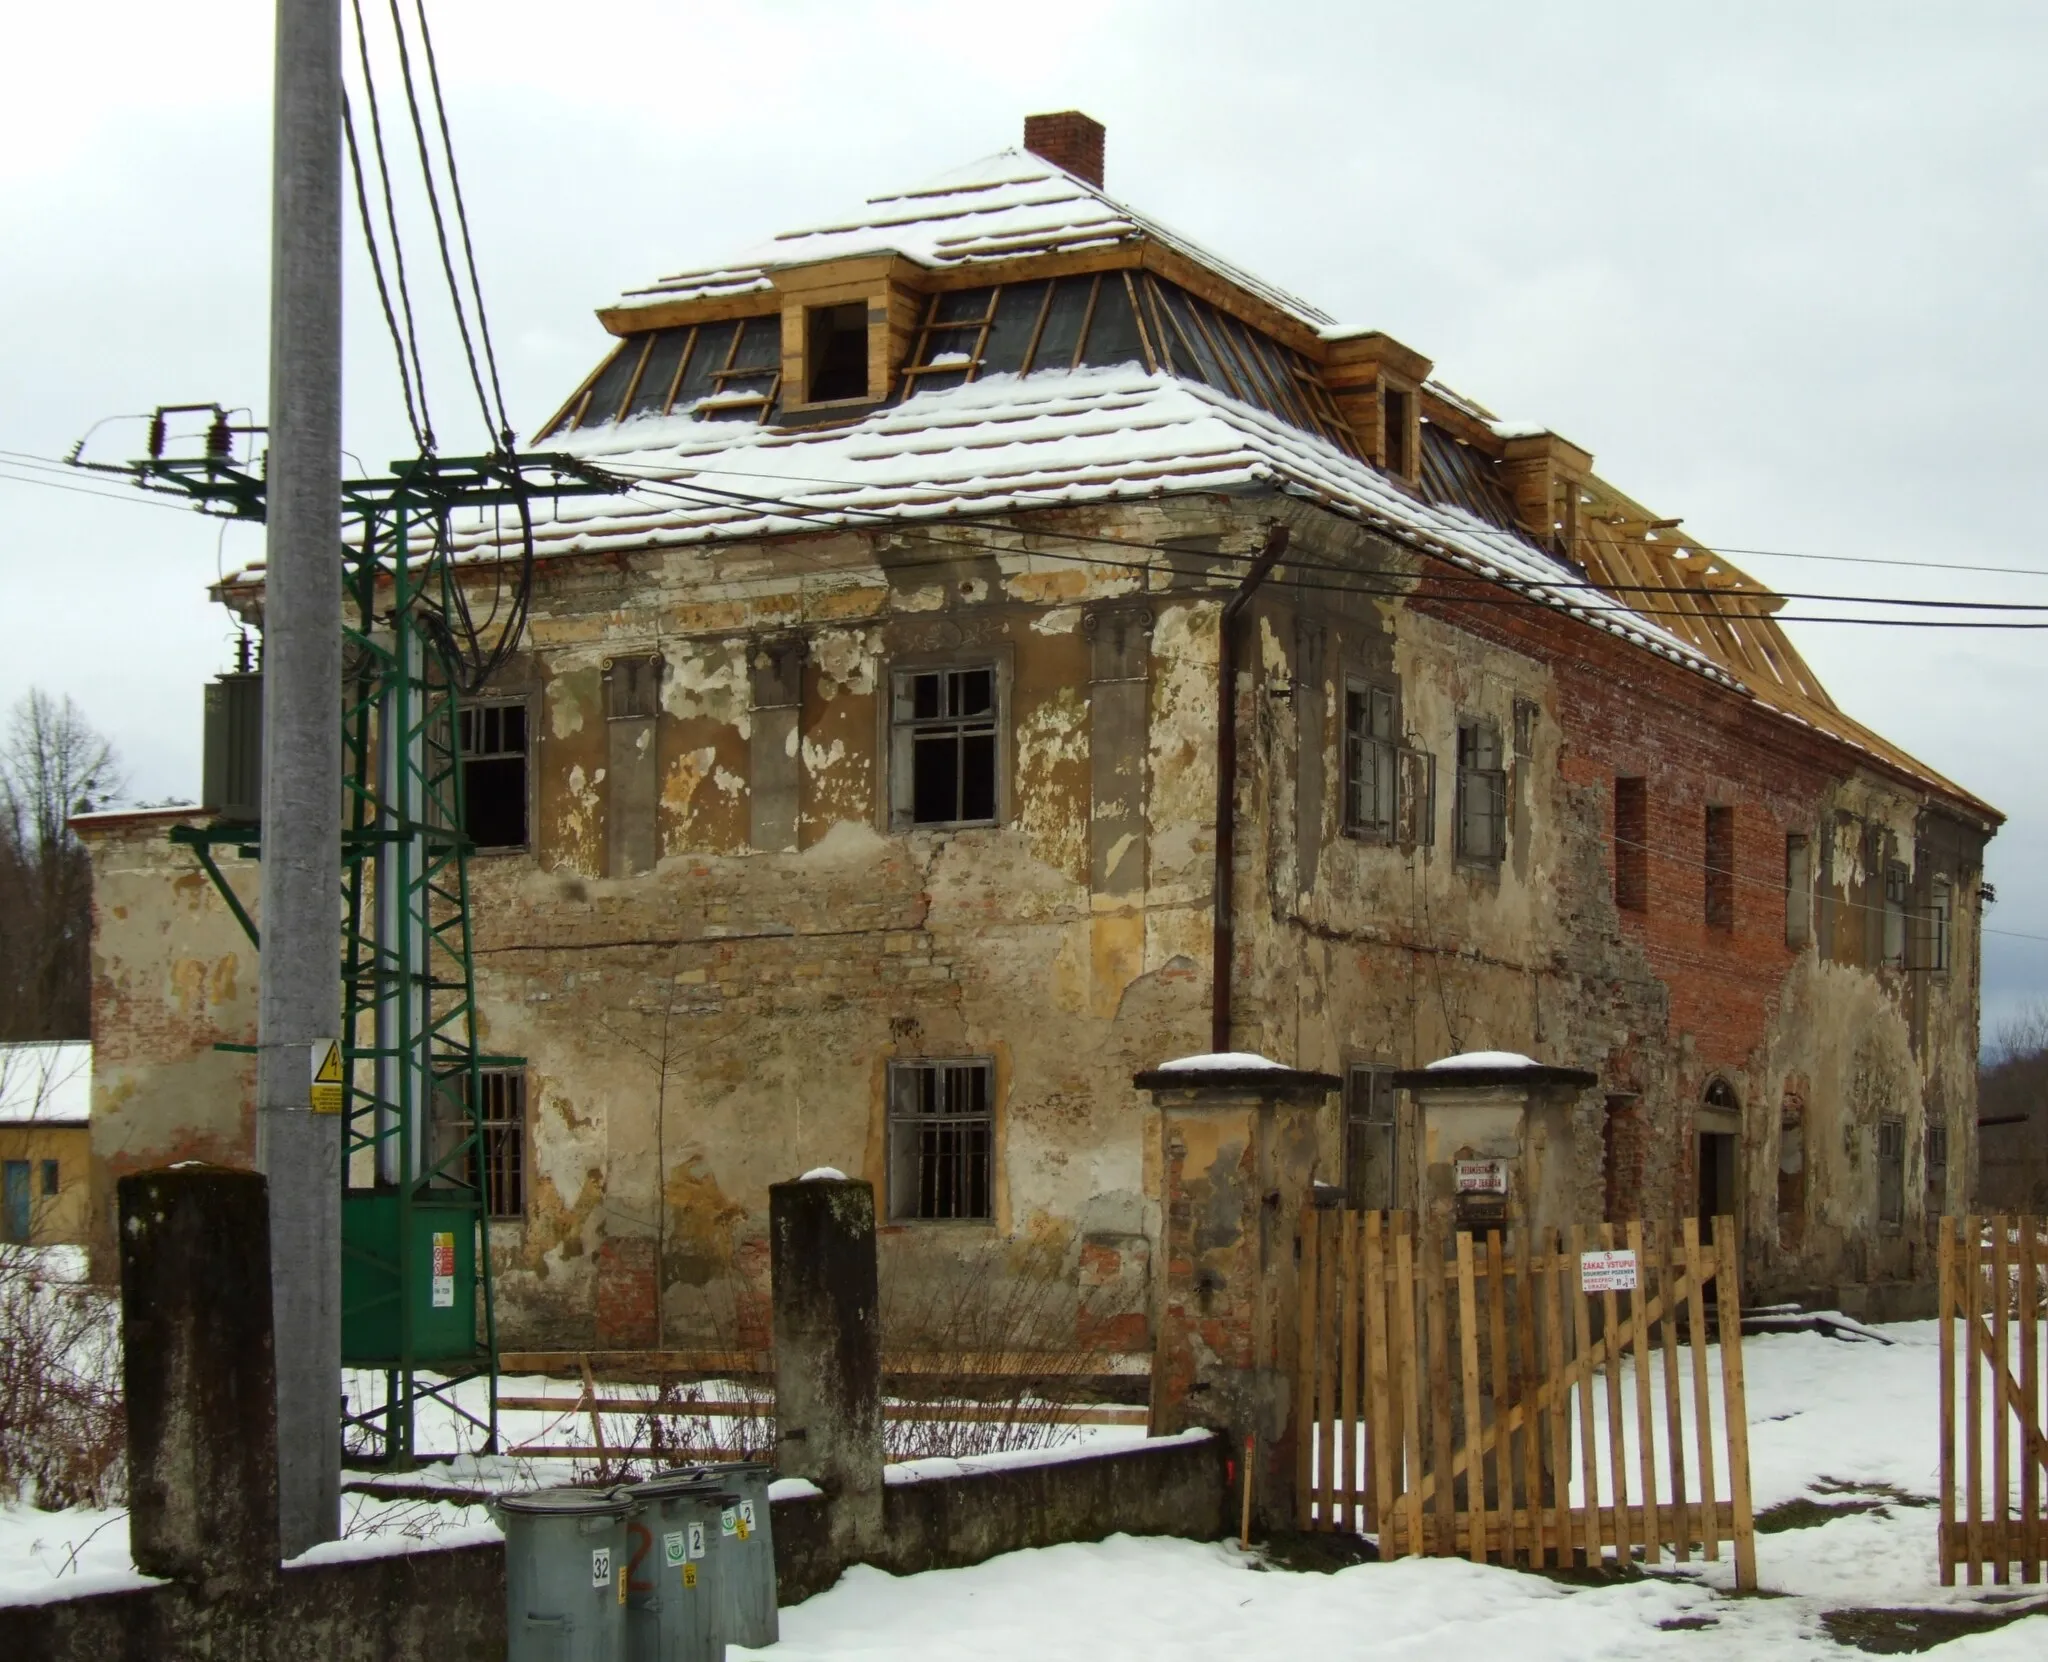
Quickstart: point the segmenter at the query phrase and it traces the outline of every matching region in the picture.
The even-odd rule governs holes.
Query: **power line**
[[[161,495],[107,491],[31,475],[16,475],[0,470],[0,483],[37,486],[122,504],[158,507],[184,512],[190,505],[184,501],[173,501]],[[0,469],[11,464],[0,463]]]

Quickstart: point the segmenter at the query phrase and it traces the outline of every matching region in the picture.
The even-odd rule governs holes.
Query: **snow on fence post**
[[[201,1584],[209,1593],[265,1588],[278,1571],[279,1511],[267,1183],[259,1173],[193,1165],[124,1175],[117,1187],[132,1557],[141,1572]]]
[[[779,1470],[784,1477],[802,1477],[817,1483],[829,1500],[831,1551],[842,1564],[873,1558],[884,1549],[881,1354],[875,1203],[873,1185],[822,1168],[798,1180],[770,1186],[771,1266]]]

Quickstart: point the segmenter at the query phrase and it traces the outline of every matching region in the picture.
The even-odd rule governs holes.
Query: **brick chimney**
[[[1099,189],[1103,186],[1106,128],[1085,114],[1072,110],[1026,116],[1024,127],[1024,148]]]

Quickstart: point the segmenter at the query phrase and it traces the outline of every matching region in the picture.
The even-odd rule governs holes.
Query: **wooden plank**
[[[1401,1351],[1398,1359],[1404,1444],[1407,1541],[1411,1553],[1419,1552],[1423,1533],[1422,1494],[1420,1480],[1423,1464],[1419,1408],[1420,1398],[1419,1355],[1414,1277],[1415,1271],[1412,1214],[1400,1213],[1396,1244],[1396,1290],[1397,1312],[1392,1332]]]
[[[1982,1458],[1981,1437],[1983,1357],[1980,1353],[1978,1318],[1983,1292],[1981,1219],[1975,1214],[1966,1214],[1963,1221],[1963,1259],[1966,1269],[1961,1289],[1963,1318],[1970,1337],[1965,1377],[1965,1503],[1966,1579],[1969,1586],[1981,1585],[1985,1548],[1982,1514]]]
[[[1957,1296],[1956,1219],[1946,1216],[1938,1220],[1938,1272],[1937,1301],[1939,1348],[1940,1517],[1938,1546],[1941,1584],[1954,1586],[1956,1557],[1955,1474],[1954,1442],[1955,1412],[1956,1322],[1960,1313]]]
[[[2025,1215],[2016,1220],[2019,1231],[2018,1254],[2018,1327],[2022,1369],[2020,1421],[2023,1439],[2037,1442],[2043,1435],[2037,1307],[2040,1297],[2039,1219]],[[2040,1493],[2042,1477],[2035,1460],[2028,1458],[2026,1444],[2023,1440],[2020,1462],[2022,1538],[2029,1544],[2020,1568],[2023,1581],[2038,1583],[2042,1577]]]
[[[597,1389],[589,1360],[586,1356],[580,1359],[584,1390],[583,1395],[583,1404],[588,1406],[594,1442],[601,1454],[605,1447],[605,1439],[600,1416],[595,1407]]]
[[[1646,1566],[1656,1566],[1660,1561],[1661,1526],[1657,1489],[1648,1323],[1638,1318],[1633,1337],[1633,1351],[1639,1467],[1644,1530],[1641,1538]],[[1632,1296],[1632,1307],[1639,1312],[1648,1302],[1650,1286],[1650,1261],[1646,1252],[1643,1227],[1639,1220],[1631,1220],[1626,1227],[1626,1242],[1637,1263],[1637,1290]]]
[[[1342,1214],[1324,1214],[1318,1229],[1324,1240],[1318,1250],[1321,1255],[1321,1291],[1317,1296],[1317,1334],[1315,1338],[1315,1392],[1320,1411],[1315,1424],[1315,1458],[1317,1462],[1317,1528],[1337,1528],[1337,1487],[1340,1458],[1337,1449],[1337,1307],[1343,1295],[1338,1269],[1344,1264],[1338,1229]]]
[[[1506,1309],[1506,1268],[1502,1234],[1490,1231],[1486,1240],[1487,1305],[1490,1373],[1489,1390],[1497,1420],[1510,1409],[1515,1395],[1512,1363],[1508,1348]],[[1503,1432],[1494,1446],[1495,1501],[1506,1520],[1501,1551],[1503,1563],[1512,1563],[1518,1558],[1515,1482],[1517,1470],[1513,1433]]]
[[[1542,1440],[1547,1421],[1540,1415],[1530,1415],[1537,1376],[1537,1300],[1530,1230],[1518,1231],[1516,1260],[1517,1366],[1514,1412],[1524,1413],[1522,1432],[1524,1500],[1533,1527],[1529,1536],[1531,1568],[1545,1567],[1545,1532],[1542,1505]],[[1553,1535],[1560,1554],[1554,1561],[1562,1565],[1563,1541]]]
[[[1450,1477],[1453,1450],[1446,1286],[1449,1264],[1440,1224],[1431,1221],[1422,1246],[1427,1328],[1428,1398],[1431,1439],[1431,1468],[1434,1476],[1433,1511],[1440,1528],[1438,1551],[1446,1555],[1456,1552],[1456,1496]]]
[[[1713,1519],[1717,1502],[1713,1452],[1712,1409],[1706,1362],[1707,1339],[1705,1325],[1703,1267],[1706,1261],[1700,1244],[1697,1218],[1689,1217],[1683,1221],[1683,1242],[1690,1290],[1688,1325],[1694,1392],[1695,1430],[1699,1479],[1697,1493],[1704,1518]],[[1716,1528],[1703,1529],[1701,1539],[1703,1558],[1719,1560],[1721,1532]]]
[[[1374,1498],[1368,1510],[1368,1527],[1384,1532],[1394,1527],[1394,1462],[1401,1440],[1393,1408],[1389,1376],[1389,1320],[1388,1273],[1382,1231],[1384,1212],[1367,1213],[1364,1235],[1364,1285],[1368,1306],[1368,1442]]]
[[[1480,1377],[1479,1323],[1476,1288],[1474,1244],[1470,1232],[1462,1230],[1456,1234],[1460,1363],[1464,1416],[1464,1436],[1469,1449],[1478,1449],[1482,1431]],[[1467,1493],[1465,1510],[1469,1516],[1469,1557],[1480,1564],[1486,1561],[1486,1514],[1484,1458],[1468,1458],[1466,1475]]]
[[[1298,1299],[1297,1322],[1298,1343],[1296,1428],[1295,1432],[1297,1527],[1305,1532],[1312,1527],[1313,1435],[1317,1412],[1315,1396],[1316,1362],[1316,1309],[1318,1285],[1319,1214],[1311,1206],[1302,1213],[1300,1226],[1301,1260],[1297,1273]]]
[[[1578,1379],[1578,1432],[1581,1440],[1580,1461],[1587,1529],[1583,1542],[1588,1569],[1600,1566],[1608,1523],[1600,1503],[1590,1367]],[[1571,1231],[1571,1258],[1568,1283],[1578,1355],[1589,1356],[1592,1349],[1590,1300],[1583,1287],[1583,1254],[1587,1250],[1584,1226],[1574,1225]]]
[[[1998,1380],[2009,1372],[2011,1353],[2009,1313],[2011,1303],[2010,1218],[1997,1214],[1992,1220],[1993,1233],[1992,1278],[1993,1379]],[[2008,1526],[2011,1473],[2010,1425],[2013,1417],[2001,1395],[1993,1406],[1993,1522],[2000,1545],[1993,1566],[1993,1582],[2004,1585],[2009,1579],[2008,1554],[2004,1546]]]
[[[1569,1479],[1571,1463],[1569,1401],[1561,1390],[1554,1395],[1548,1410],[1552,1450],[1553,1536],[1559,1568],[1571,1565],[1574,1551],[1573,1516],[1569,1500]],[[1558,1250],[1552,1254],[1545,1278],[1547,1359],[1550,1378],[1557,1382],[1565,1377],[1566,1351],[1564,1311],[1567,1272],[1561,1231],[1556,1238]]]
[[[1609,1466],[1615,1528],[1613,1539],[1619,1564],[1624,1568],[1630,1563],[1632,1543],[1625,1525],[1629,1510],[1629,1491],[1621,1381],[1623,1341],[1618,1294],[1611,1290],[1602,1294],[1603,1335],[1608,1343],[1603,1390],[1608,1437]],[[1599,1237],[1602,1250],[1612,1253],[1616,1244],[1615,1227],[1610,1221],[1600,1224]]]
[[[1683,1276],[1676,1229],[1668,1220],[1655,1225],[1654,1238],[1659,1269],[1659,1292],[1665,1308],[1659,1326],[1662,1340],[1667,1451],[1672,1513],[1673,1551],[1677,1563],[1690,1561],[1693,1519],[1687,1482],[1683,1427],[1681,1377],[1678,1355],[1679,1312],[1674,1291]]]
[[[1360,1268],[1359,1214],[1346,1209],[1341,1215],[1340,1288],[1341,1338],[1338,1423],[1342,1474],[1338,1487],[1342,1529],[1349,1531],[1358,1528],[1358,1503],[1366,1486],[1360,1478],[1360,1447],[1361,1427],[1359,1409],[1360,1316],[1364,1293]]]
[[[1741,1329],[1740,1248],[1734,1217],[1724,1215],[1715,1220],[1716,1249],[1720,1262],[1716,1278],[1723,1379],[1723,1395],[1729,1467],[1737,1592],[1754,1592],[1757,1582]]]
[[[1108,1405],[1085,1406],[1053,1404],[1029,1405],[947,1402],[939,1404],[901,1401],[884,1403],[881,1416],[888,1421],[914,1421],[934,1418],[955,1423],[1019,1423],[1055,1425],[1142,1426],[1148,1421],[1145,1408]],[[773,1397],[693,1401],[661,1401],[624,1398],[599,1398],[594,1405],[599,1413],[659,1419],[672,1418],[731,1419],[773,1415],[775,1406]],[[587,1408],[580,1396],[501,1396],[497,1403],[501,1411],[574,1414]]]

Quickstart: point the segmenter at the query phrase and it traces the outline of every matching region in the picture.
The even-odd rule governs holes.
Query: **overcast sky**
[[[1080,107],[1107,123],[1109,191],[1343,318],[1384,329],[1434,359],[1439,377],[1508,418],[1540,421],[1590,449],[1604,478],[1724,548],[2017,568],[1999,575],[1741,554],[1740,561],[1780,590],[2048,601],[2043,455],[2047,448],[2048,7],[2020,5],[1124,4],[681,5],[439,0],[431,10],[513,416],[530,433],[596,361],[605,341],[590,312],[620,291],[1015,143],[1025,112]],[[0,451],[55,458],[100,419],[187,399],[261,406],[266,376],[269,6],[101,3],[12,11],[0,104]],[[15,482],[23,470],[0,454],[0,705],[33,686],[73,696],[120,747],[135,796],[196,793],[201,683],[228,661],[230,633],[205,584],[261,552],[258,532]],[[2010,814],[1991,853],[1986,1028],[2048,989],[2048,934],[2048,780],[2035,765],[2048,635],[1805,625],[1793,636],[1845,707]],[[361,265],[350,270],[347,445],[375,469],[407,449],[395,374]],[[429,365],[447,452],[478,442],[441,329]],[[141,444],[139,423],[108,423],[88,453],[119,461]]]

